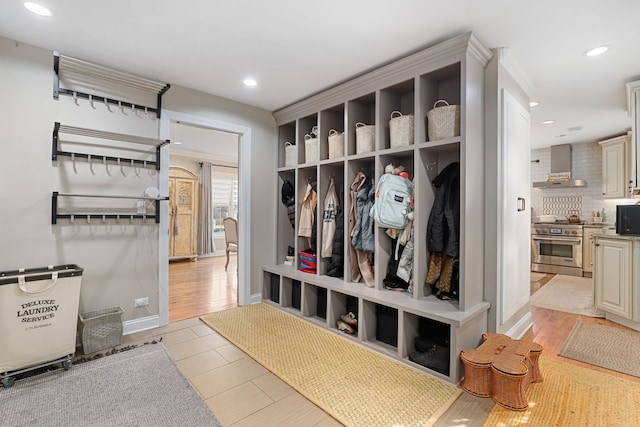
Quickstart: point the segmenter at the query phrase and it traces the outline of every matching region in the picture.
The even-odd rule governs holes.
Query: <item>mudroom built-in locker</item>
[[[462,349],[477,347],[484,332],[496,330],[495,315],[489,316],[500,285],[485,286],[485,273],[499,267],[485,264],[485,209],[490,213],[494,207],[485,205],[485,96],[497,103],[497,91],[485,94],[485,69],[495,55],[470,34],[466,34],[387,65],[274,113],[278,127],[279,151],[276,180],[278,190],[286,182],[293,183],[295,190],[295,223],[291,224],[285,203],[278,203],[273,265],[263,266],[263,301],[409,365],[455,383],[463,376],[459,354]],[[385,227],[373,226],[375,249],[367,258],[374,277],[372,284],[353,274],[349,212],[354,202],[350,187],[358,174],[364,174],[369,185],[375,186],[389,164],[401,166],[413,184],[413,265],[410,288],[392,291],[382,282],[398,248]],[[430,212],[436,200],[437,190],[432,182],[447,166],[459,164],[459,219],[458,256],[456,260],[457,294],[450,298],[437,297],[438,288],[425,283],[432,255],[427,248],[427,230]],[[323,242],[323,201],[333,180],[344,215],[339,240],[343,247],[342,275],[328,274],[333,258],[319,256]],[[307,270],[305,257],[311,240],[300,235],[298,227],[308,186],[314,184],[317,195],[315,210],[315,270]],[[457,106],[459,126],[453,135],[438,138],[434,128],[429,129],[428,111],[444,105]],[[401,117],[414,117],[411,140],[398,145],[391,140],[390,119]],[[424,342],[436,342],[440,347],[441,364],[421,364],[414,356]],[[339,321],[352,312],[358,321],[352,332],[346,334]],[[328,141],[336,135],[342,135],[344,145],[338,155]],[[371,130],[372,140],[368,146],[361,137],[365,127]]]

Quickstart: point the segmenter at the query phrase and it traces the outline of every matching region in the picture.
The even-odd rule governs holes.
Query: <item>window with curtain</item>
[[[228,216],[232,217],[237,219],[238,209],[238,181],[237,177],[212,176],[212,193],[213,223],[213,236],[222,236],[224,233],[223,219]]]

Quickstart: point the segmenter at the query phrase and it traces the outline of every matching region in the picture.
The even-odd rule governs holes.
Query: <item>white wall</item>
[[[124,309],[124,320],[137,319],[158,313],[158,234],[163,231],[151,220],[117,224],[114,220],[103,224],[97,219],[90,222],[60,220],[58,225],[51,225],[51,192],[141,195],[147,186],[158,186],[159,175],[152,169],[141,169],[137,174],[131,169],[76,161],[60,160],[55,164],[51,159],[51,143],[54,121],[73,126],[158,138],[159,121],[151,116],[126,114],[114,107],[109,112],[104,105],[91,106],[88,101],[79,100],[77,106],[71,97],[61,96],[58,102],[52,98],[53,52],[0,38],[0,115],[3,121],[0,149],[0,228],[2,239],[0,250],[0,271],[74,263],[84,268],[80,306],[81,312],[119,305]],[[184,88],[172,87],[163,99],[163,107],[174,110],[247,126],[252,128],[255,152],[250,170],[253,211],[251,293],[260,292],[260,268],[269,252],[268,242],[275,238],[273,228],[265,225],[274,222],[270,209],[263,209],[276,201],[276,190],[271,175],[276,153],[276,133],[274,120],[269,112]],[[150,296],[150,307],[133,309],[133,298]]]

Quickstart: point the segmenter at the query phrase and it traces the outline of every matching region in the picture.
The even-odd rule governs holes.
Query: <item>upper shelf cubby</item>
[[[94,103],[103,103],[109,110],[112,105],[122,109],[127,108],[133,111],[142,111],[146,113],[155,113],[158,118],[160,117],[163,95],[169,89],[170,85],[93,63],[54,52],[53,73],[53,98],[58,99],[60,94],[71,96],[77,101],[78,98],[89,100],[93,108]],[[155,102],[155,107],[145,104]]]
[[[90,129],[66,125],[55,121],[52,139],[52,161],[58,160],[58,156],[64,156],[72,159],[81,158],[90,161],[115,163],[121,166],[144,167],[154,167],[157,171],[161,168],[160,155],[160,148],[170,141]],[[138,158],[117,156],[114,153],[124,151],[131,153],[136,152],[139,156]],[[74,146],[77,150],[70,151],[61,148],[63,143]],[[140,145],[151,147],[154,151],[135,149]],[[99,147],[104,153],[96,153],[92,147]],[[105,147],[105,140],[117,142]],[[72,135],[75,137],[65,136],[63,139],[62,135]],[[153,159],[147,159],[150,155]]]
[[[415,105],[415,79],[410,79],[380,90],[379,100],[380,122],[380,132],[379,130],[380,140],[379,149],[385,149],[390,148],[390,120],[393,113],[397,112],[403,115],[414,115]]]

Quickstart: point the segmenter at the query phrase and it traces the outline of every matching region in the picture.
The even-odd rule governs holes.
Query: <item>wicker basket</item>
[[[439,100],[434,103],[434,108],[427,112],[428,128],[428,137],[429,141],[433,141],[460,135],[460,105],[450,105],[446,100]],[[443,106],[437,106],[441,103],[446,104]]]
[[[305,137],[305,163],[318,162],[318,138],[308,134]]]
[[[113,307],[79,314],[80,324],[80,334],[82,339],[83,351],[85,355],[116,346],[122,343],[123,330],[122,315],[124,310],[120,307]]]
[[[329,151],[328,158],[330,159],[342,157],[344,156],[344,133],[332,129],[329,133],[328,140],[328,145]]]
[[[356,125],[356,154],[366,153],[374,151],[375,143],[375,125],[367,125],[363,123],[359,122]]]
[[[285,165],[286,167],[295,166],[297,165],[297,149],[296,145],[290,142],[286,142],[285,145]]]
[[[414,115],[403,115],[398,111],[391,112],[391,118],[389,123],[390,131],[390,146],[393,147],[406,146],[414,143]]]

